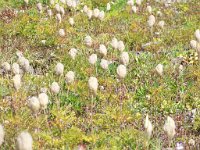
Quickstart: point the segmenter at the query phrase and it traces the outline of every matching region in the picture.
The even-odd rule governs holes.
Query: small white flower
[[[95,94],[97,93],[98,85],[98,81],[96,77],[90,77],[88,81],[88,85],[90,90]]]
[[[93,11],[94,18],[95,16],[96,18],[99,16],[100,10],[98,8],[95,8]]]
[[[117,75],[120,76],[118,77],[122,79],[125,78],[125,77],[127,73],[126,66],[122,65],[119,65],[117,68]]]
[[[160,28],[164,28],[165,23],[162,19],[162,21],[159,21],[158,25]]]
[[[55,67],[55,71],[56,75],[62,75],[64,71],[64,65],[61,63],[57,63],[57,65]]]
[[[64,29],[59,29],[59,35],[60,37],[64,37],[65,36],[65,32]]]
[[[65,76],[66,83],[70,84],[74,82],[75,77],[75,73],[72,71],[71,71],[67,72],[67,74]]]
[[[99,53],[104,56],[108,55],[107,54],[107,49],[105,45],[101,44],[100,43],[99,49]]]
[[[111,42],[111,46],[115,49],[119,48],[118,47],[118,40],[115,38],[113,38]]]
[[[69,52],[69,54],[73,60],[74,60],[77,54],[77,49],[73,48],[71,48]]]
[[[87,14],[88,18],[91,19],[93,15],[93,11],[92,10],[88,10],[86,14]]]
[[[74,24],[74,19],[73,18],[69,18],[69,23],[72,27]]]
[[[137,7],[136,6],[132,6],[132,10],[135,14],[137,11]]]
[[[44,46],[46,44],[46,40],[41,40],[41,42]]]
[[[124,41],[119,41],[118,43],[118,47],[117,45],[119,51],[124,51],[125,47],[124,43],[122,42]]]
[[[163,75],[163,65],[162,64],[158,64],[155,69],[157,73],[161,76]]]
[[[198,28],[195,32],[195,36],[198,42],[200,42],[200,30]]]
[[[43,8],[41,3],[37,3],[37,7],[40,13],[41,13]]]
[[[92,44],[92,38],[90,36],[86,36],[84,40],[84,41],[87,46],[91,46]]]
[[[40,103],[41,109],[46,109],[49,102],[48,95],[45,93],[40,93],[38,96],[38,98]]]
[[[5,131],[4,133],[4,128],[0,123],[0,147],[4,141]]]
[[[192,49],[196,50],[197,46],[197,41],[193,40],[190,41],[190,47],[191,45]]]
[[[151,6],[147,6],[147,10],[149,14],[150,13],[151,15],[152,11],[152,7]]]
[[[60,24],[62,22],[62,18],[60,13],[57,13],[56,15],[56,19]]]
[[[97,55],[96,54],[92,54],[91,56],[90,54],[88,61],[89,59],[89,63],[93,65],[96,64],[97,60]]]
[[[148,138],[150,138],[152,134],[153,128],[152,124],[149,119],[149,118],[147,113],[145,121],[144,126],[145,127]]]
[[[12,71],[16,76],[16,74],[20,74],[20,69],[19,64],[15,63],[13,63],[12,66]]]
[[[103,21],[103,20],[105,16],[105,15],[104,11],[100,11],[98,18],[102,21]]]
[[[50,87],[52,93],[53,92],[54,94],[58,94],[60,90],[60,87],[57,82],[53,82]]]
[[[168,116],[166,121],[164,125],[164,129],[163,127],[164,130],[167,134],[169,139],[171,140],[174,136],[176,132],[175,133],[175,128],[176,128],[174,120],[170,117]]]
[[[2,69],[6,72],[9,72],[11,69],[11,67],[9,63],[8,62],[4,62],[2,65]]]
[[[27,132],[25,131],[23,132],[22,132],[18,135],[17,140],[17,149],[20,150],[32,150],[32,146],[33,142],[32,136]]]
[[[21,85],[21,76],[18,74],[17,74],[13,77],[13,81],[14,87],[17,91],[20,89]]]
[[[122,52],[120,56],[120,62],[125,65],[128,65],[129,61],[129,56],[128,52]]]
[[[150,15],[147,22],[149,27],[152,27],[155,23],[155,17],[152,15]]]
[[[100,65],[103,69],[107,70],[109,65],[108,61],[104,59],[101,59]]]
[[[106,9],[108,10],[106,11],[110,11],[111,7],[110,3],[107,3]]]
[[[37,113],[39,111],[40,107],[40,103],[38,99],[39,98],[32,96],[34,97],[29,98],[28,101],[28,106],[31,110],[33,113]]]

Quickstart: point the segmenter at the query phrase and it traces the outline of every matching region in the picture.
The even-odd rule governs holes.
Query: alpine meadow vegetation
[[[7,150],[126,150],[193,150],[200,149],[200,0],[0,0],[0,150]]]

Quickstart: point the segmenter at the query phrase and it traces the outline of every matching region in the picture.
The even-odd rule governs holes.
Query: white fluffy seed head
[[[69,52],[69,54],[74,61],[77,54],[77,49],[73,48],[71,48]]]
[[[65,76],[65,80],[67,84],[70,84],[74,82],[75,77],[75,73],[72,71],[71,71],[67,72],[67,74]]]
[[[4,141],[5,131],[4,133],[4,128],[0,123],[0,147]]]
[[[28,5],[29,1],[30,0],[24,0],[25,4]]]
[[[72,5],[72,0],[67,0],[67,4],[70,8]]]
[[[18,59],[18,61],[17,61],[21,67],[23,67],[25,63],[26,58],[22,56],[21,55]]]
[[[136,6],[132,6],[132,10],[135,14],[137,11],[137,7]]]
[[[164,130],[167,134],[169,139],[171,140],[174,136],[176,132],[175,133],[175,128],[176,128],[174,120],[170,117],[168,116],[166,121],[165,122],[163,129],[164,129]]]
[[[87,13],[88,18],[91,19],[93,15],[93,11],[91,10],[87,10],[86,15]]]
[[[105,70],[107,70],[109,65],[109,62],[107,60],[103,59],[101,59],[100,66]]]
[[[56,75],[62,75],[64,71],[64,65],[61,63],[57,63],[57,65],[55,67],[55,71]]]
[[[41,3],[37,3],[37,9],[38,9],[40,13],[42,12],[43,8]]]
[[[50,0],[50,4],[53,5],[54,5],[55,1],[54,0]]]
[[[195,36],[198,42],[200,42],[200,30],[198,28],[195,32]]]
[[[158,26],[161,28],[164,28],[165,22],[163,20],[158,22]]]
[[[125,78],[125,77],[127,73],[126,66],[125,66],[121,64],[121,66],[120,64],[117,68],[117,75],[120,76],[118,77],[122,79]]]
[[[111,42],[111,46],[115,49],[119,48],[118,47],[118,40],[114,37]]]
[[[40,107],[40,103],[38,98],[33,96],[34,97],[29,98],[28,101],[28,106],[33,113],[37,113],[39,111]]]
[[[100,43],[99,49],[99,53],[105,57],[107,54],[107,49],[105,45],[101,44]]]
[[[151,14],[152,12],[152,7],[151,6],[147,6],[147,12]]]
[[[89,63],[93,65],[96,64],[97,60],[97,55],[96,54],[92,54],[91,56],[90,54],[88,61],[89,59]]]
[[[47,12],[48,16],[51,17],[53,16],[52,10],[50,9],[48,9]]]
[[[53,92],[54,94],[58,94],[60,90],[60,87],[57,82],[53,82],[50,87],[52,93]]]
[[[60,5],[57,3],[55,6],[55,10],[59,13],[60,13]]]
[[[7,72],[11,70],[11,67],[9,63],[8,62],[4,62],[2,65],[2,69],[6,72]]]
[[[69,18],[69,23],[72,27],[74,24],[74,19],[73,18]]]
[[[84,4],[83,11],[85,13],[87,13],[88,9],[89,8],[85,5]]]
[[[162,64],[158,64],[155,69],[157,73],[161,76],[163,75],[163,65]]]
[[[26,72],[29,72],[30,68],[30,63],[28,59],[25,59],[24,62],[24,66],[23,67]]]
[[[150,138],[152,134],[153,128],[152,124],[149,119],[148,114],[147,114],[145,119],[144,126],[145,127],[148,138]]]
[[[132,0],[128,0],[127,3],[127,5],[133,6],[134,5],[134,1]]]
[[[147,22],[149,27],[153,27],[153,26],[155,23],[155,19],[154,15],[150,15]]]
[[[57,13],[56,15],[56,19],[58,22],[59,23],[63,22],[62,21],[62,18],[60,13]]]
[[[122,42],[124,41],[119,41],[118,43],[118,47],[117,45],[119,51],[122,51],[120,52],[124,51],[125,47],[124,43]]]
[[[17,149],[20,150],[32,150],[32,146],[33,142],[32,136],[27,132],[25,131],[23,132],[22,132],[18,135],[17,140]]]
[[[105,16],[105,15],[104,11],[100,11],[98,18],[102,21],[103,21],[103,20]]]
[[[96,18],[99,16],[100,10],[98,8],[95,8],[93,11],[94,18],[95,16]]]
[[[59,29],[59,35],[60,37],[64,37],[65,36],[65,32],[64,29]]]
[[[65,11],[63,7],[61,5],[60,8],[60,12],[63,17],[65,15]]]
[[[84,40],[84,41],[87,46],[91,46],[92,44],[92,38],[91,37],[87,35]]]
[[[13,81],[14,87],[17,91],[20,89],[21,85],[21,76],[18,74],[17,74],[13,77]]]
[[[122,52],[120,56],[120,62],[126,66],[127,64],[128,66],[129,60],[129,56],[128,52]]]
[[[98,81],[96,77],[90,77],[88,81],[88,85],[90,90],[95,94],[97,93],[98,85]]]
[[[136,3],[139,7],[141,5],[142,1],[143,0],[136,0]]]
[[[20,69],[19,64],[15,63],[13,63],[12,66],[12,71],[16,76],[16,74],[20,74]]]
[[[106,11],[110,11],[111,7],[110,3],[107,3],[106,9],[108,10]]]
[[[197,41],[193,40],[191,40],[190,43],[191,48],[195,50],[196,50],[197,46]]]
[[[41,109],[46,109],[49,102],[48,95],[45,93],[40,93],[38,96],[38,97],[40,104]]]

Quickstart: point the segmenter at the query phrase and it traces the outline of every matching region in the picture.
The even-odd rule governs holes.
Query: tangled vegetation
[[[55,0],[53,5],[50,0],[31,0],[27,1],[21,0],[2,0],[0,4],[0,62],[1,66],[0,75],[0,125],[0,150],[16,149],[16,144],[20,150],[28,150],[32,149],[41,150],[56,149],[60,150],[73,149],[127,150],[131,149],[140,150],[158,150],[170,148],[184,147],[184,149],[196,149],[200,148],[200,66],[199,62],[200,56],[200,42],[198,38],[200,26],[200,0],[192,0],[170,3],[153,0],[143,0],[140,5],[138,0],[132,5],[130,0],[117,0],[113,1],[105,0],[85,0],[75,1],[79,4],[75,7],[64,4],[62,0]],[[23,141],[24,136],[32,147],[20,148],[19,141]],[[64,15],[61,8],[59,13],[57,13],[56,4],[60,4],[64,10]],[[90,9],[93,10],[93,15],[90,19]],[[1,139],[3,131],[5,135],[1,143]],[[39,102],[41,98],[44,103]],[[95,17],[95,10],[98,15]]]

